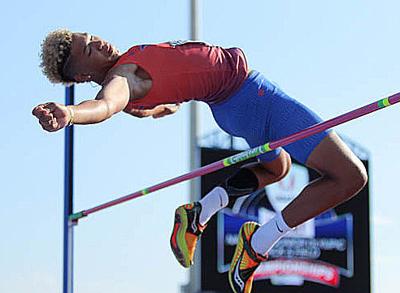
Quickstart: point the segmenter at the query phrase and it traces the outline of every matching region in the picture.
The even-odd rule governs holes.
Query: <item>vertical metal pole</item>
[[[73,126],[65,128],[65,152],[64,157],[65,163],[64,186],[64,204],[63,227],[64,231],[63,248],[64,253],[63,258],[63,293],[73,293],[73,226],[69,219],[69,215],[73,213],[73,142]],[[65,88],[65,104],[70,105],[74,104],[74,86],[70,86]]]
[[[190,171],[200,167],[199,156],[197,144],[198,122],[198,110],[196,102],[192,101],[190,104]],[[189,293],[199,293],[201,290],[201,248],[199,242],[194,261],[195,264],[190,271]],[[193,40],[199,40],[199,0],[191,0],[191,11],[190,15],[191,19],[191,33],[190,38]],[[200,182],[198,178],[190,181],[190,198],[192,202],[200,200]]]
[[[197,145],[198,115],[198,111],[196,102],[192,101],[190,104],[190,146],[189,144],[190,150],[190,170],[194,170],[194,169],[199,167],[199,162],[198,158]],[[191,40],[198,40],[199,38],[198,28],[199,24],[198,10],[198,6],[199,0],[191,0]],[[198,200],[200,196],[198,193],[199,190],[197,188],[196,180],[192,180],[190,183],[190,196],[192,201]]]

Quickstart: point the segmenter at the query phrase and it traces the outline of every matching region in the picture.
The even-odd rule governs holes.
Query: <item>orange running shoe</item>
[[[252,284],[255,271],[261,262],[268,258],[255,252],[251,247],[251,239],[254,233],[260,226],[258,223],[252,222],[245,222],[242,226],[239,232],[238,238],[238,242],[236,248],[230,267],[229,274],[229,282],[233,292],[238,293],[250,293],[252,288]]]
[[[201,204],[197,202],[192,203],[184,205],[177,208],[175,212],[175,218],[173,231],[171,236],[170,241],[171,248],[176,258],[181,265],[186,268],[190,267],[193,263],[194,252],[195,252],[197,242],[202,233],[206,227],[206,225],[202,226],[199,222],[199,218],[201,210]]]

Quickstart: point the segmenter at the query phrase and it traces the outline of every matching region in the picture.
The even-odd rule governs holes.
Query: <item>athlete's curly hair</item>
[[[41,54],[40,52],[41,62],[40,66],[44,75],[53,83],[58,83],[69,84],[75,82],[69,78],[65,75],[65,66],[71,51],[72,37],[72,32],[67,29],[59,29],[49,33],[44,40],[41,45]]]

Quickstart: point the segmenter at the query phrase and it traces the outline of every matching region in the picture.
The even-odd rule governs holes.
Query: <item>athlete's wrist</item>
[[[73,106],[68,106],[66,107],[69,114],[69,120],[67,124],[67,126],[70,126],[74,124],[74,121],[75,113],[73,109]]]

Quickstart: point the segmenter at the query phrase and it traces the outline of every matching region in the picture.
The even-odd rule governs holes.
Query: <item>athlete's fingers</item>
[[[52,121],[51,118],[50,120],[39,120],[39,124],[43,127],[49,127],[47,126],[51,125]]]
[[[156,119],[159,118],[163,117],[165,115],[162,113],[156,113],[151,116]]]
[[[40,122],[40,124],[44,130],[49,131],[51,131],[52,127],[50,123],[48,123]]]
[[[53,131],[54,131],[58,130],[59,126],[58,128],[59,124],[55,118],[54,121],[53,119],[51,124]]]
[[[167,107],[166,107],[163,105],[159,105],[155,107],[152,111],[152,117],[155,118],[160,118],[166,115],[166,113]]]
[[[46,108],[51,112],[52,112],[58,107],[57,104],[53,102],[48,102],[50,103],[46,103]]]
[[[43,104],[37,106],[32,110],[32,114],[38,118],[42,117],[45,113],[49,113],[50,112],[46,109],[45,109]]]
[[[53,118],[54,120],[54,116],[51,113],[47,114],[49,113],[44,113],[44,115],[43,113],[41,117],[40,115],[39,121],[41,121],[45,123],[46,123],[52,120]]]
[[[154,118],[160,118],[165,116],[168,115],[175,113],[179,107],[177,107],[174,105],[161,105],[157,110],[152,116]]]
[[[32,114],[37,117],[41,112],[42,111],[42,107],[43,106],[39,105],[35,107],[34,107],[32,111]]]
[[[173,113],[177,111],[180,107],[180,104],[168,104],[167,107],[167,109]]]
[[[48,109],[44,109],[40,112],[40,116],[37,118],[42,119],[47,119],[48,116],[52,114],[51,113]]]
[[[154,114],[153,113],[152,117],[155,118],[155,119],[164,117],[164,116],[168,115],[168,113],[162,112]]]
[[[49,113],[51,114],[43,114],[39,120],[40,121],[44,123],[47,123],[52,120],[56,118],[52,115],[54,114]]]
[[[59,130],[59,126],[58,122],[54,119],[51,120],[46,122],[40,122],[41,125],[43,129],[49,132],[53,132]]]

